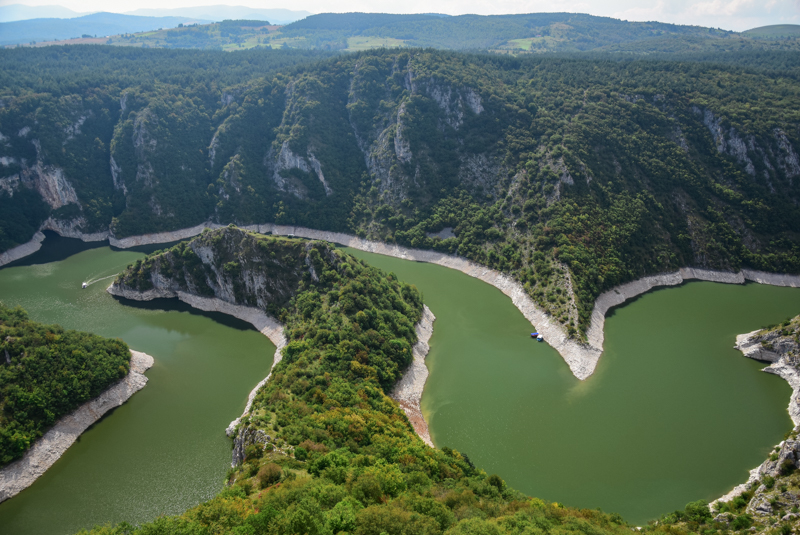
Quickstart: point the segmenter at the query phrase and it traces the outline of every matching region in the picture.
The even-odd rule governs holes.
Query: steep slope
[[[531,58],[525,60],[430,51],[380,51],[335,58],[279,76],[237,78],[238,84],[216,88],[202,77],[190,86],[164,81],[115,86],[114,78],[126,80],[133,67],[116,59],[118,52],[103,49],[116,74],[57,95],[42,93],[35,75],[24,76],[0,111],[0,131],[4,136],[0,201],[34,188],[54,211],[50,227],[88,231],[109,228],[118,237],[189,227],[207,220],[245,224],[272,222],[356,233],[364,237],[461,255],[515,276],[535,300],[579,338],[588,326],[595,298],[603,291],[634,278],[687,266],[736,271],[742,268],[800,273],[800,179],[798,99],[799,83],[775,70],[756,70],[716,64]],[[40,223],[31,215],[29,230]]]

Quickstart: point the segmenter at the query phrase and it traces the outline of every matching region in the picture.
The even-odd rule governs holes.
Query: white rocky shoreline
[[[58,460],[86,429],[102,418],[108,411],[121,405],[145,386],[148,380],[144,372],[155,364],[153,357],[141,352],[131,350],[130,371],[124,378],[95,398],[83,404],[71,414],[60,419],[24,454],[23,458],[13,462],[0,470],[0,503],[14,496],[29,486]]]
[[[158,298],[175,298],[200,310],[218,312],[229,315],[250,323],[276,346],[270,373],[251,390],[246,406],[241,416],[232,421],[226,429],[226,433],[229,437],[233,436],[242,419],[249,414],[257,392],[267,383],[275,366],[282,360],[282,350],[287,342],[283,330],[283,325],[279,321],[258,308],[232,304],[217,298],[210,298],[164,288],[156,288],[143,292],[134,291],[111,284],[106,290],[112,295],[139,301],[148,301]],[[391,396],[403,409],[420,438],[433,448],[427,423],[422,415],[420,407],[421,395],[429,373],[424,361],[429,349],[428,342],[432,334],[435,317],[428,307],[424,305],[422,319],[414,326],[419,339],[412,348],[414,359],[404,377],[397,384]]]
[[[771,363],[761,371],[781,376],[791,386],[792,392],[787,410],[796,430],[800,423],[800,373],[796,367],[789,362],[788,355],[776,352],[763,347],[758,337],[759,329],[745,334],[737,335],[734,347],[742,352],[744,356],[755,360]],[[778,460],[767,460],[749,472],[749,476],[746,482],[736,486],[728,493],[709,504],[712,508],[719,502],[728,502],[744,493],[765,475],[775,475],[776,469],[790,455],[794,460],[794,451],[798,445],[793,441],[783,441],[777,446],[780,452]]]
[[[679,285],[688,280],[697,280],[737,284],[743,284],[747,281],[778,286],[800,287],[800,275],[778,274],[748,270],[728,272],[685,267],[675,272],[653,275],[623,284],[600,295],[595,302],[586,344],[570,339],[562,326],[548,313],[536,305],[521,285],[511,277],[466,259],[434,251],[408,248],[364,239],[348,234],[267,223],[266,224],[240,226],[244,229],[261,233],[323,240],[365,251],[409,260],[432,263],[455,269],[492,285],[511,298],[512,302],[545,339],[564,359],[575,377],[583,381],[593,374],[603,350],[605,316],[610,309],[657,287]],[[85,241],[108,241],[113,247],[128,248],[143,245],[165,243],[186,239],[197,235],[207,228],[214,229],[225,226],[209,222],[179,230],[117,239],[108,233],[83,234],[59,222],[48,220],[42,227],[57,232],[62,236],[79,238]],[[40,231],[31,241],[0,255],[0,266],[34,252],[40,248],[43,236]]]

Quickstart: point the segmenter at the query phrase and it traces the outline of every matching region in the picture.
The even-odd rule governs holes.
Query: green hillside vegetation
[[[140,33],[124,34],[111,37],[107,44],[122,46],[135,46],[165,48],[189,48],[211,50],[244,50],[259,47],[270,47],[283,44],[268,37],[278,28],[265,21],[237,20],[226,20],[218,23],[208,24],[194,24],[167,29]]]
[[[773,25],[754,28],[741,33],[749,37],[773,39],[778,38],[793,38],[800,37],[800,25],[784,24],[786,25]]]
[[[5,63],[16,67],[0,75],[0,130],[7,138],[0,150],[9,165],[0,167],[0,180],[20,172],[22,158],[61,167],[80,200],[53,211],[55,219],[77,222],[86,231],[110,227],[118,237],[189,227],[207,220],[245,224],[272,222],[354,233],[365,237],[460,255],[516,276],[534,299],[579,338],[587,326],[596,296],[619,283],[688,265],[736,271],[741,268],[800,273],[800,181],[797,54],[739,55],[747,65],[715,63],[563,57],[512,58],[426,50],[375,51],[345,55],[263,77],[252,65],[312,61],[313,53],[257,51],[236,54],[87,47],[82,49],[4,50]],[[26,224],[2,229],[19,244],[40,223],[41,209],[32,205]],[[219,65],[231,65],[223,80],[216,80]],[[451,228],[454,237],[443,239],[433,234]]]
[[[0,467],[21,457],[39,437],[60,418],[72,412],[82,404],[96,397],[112,385],[127,375],[130,365],[130,351],[125,343],[78,331],[66,330],[57,325],[44,325],[30,320],[26,312],[19,307],[12,309],[0,304]]]
[[[420,318],[422,303],[418,290],[326,243],[260,236],[228,228],[206,233],[192,241],[152,255],[123,271],[116,284],[144,289],[155,273],[180,286],[197,285],[200,280],[236,285],[266,274],[266,287],[279,289],[280,314],[288,341],[267,385],[258,394],[250,416],[238,427],[243,459],[229,474],[226,488],[215,498],[177,517],[163,517],[137,528],[126,525],[92,530],[93,534],[207,534],[216,533],[259,534],[469,534],[534,533],[606,535],[630,532],[620,517],[596,511],[572,509],[525,496],[507,487],[497,475],[490,476],[472,464],[466,455],[449,448],[435,449],[426,446],[415,434],[401,409],[386,395],[410,362],[412,345],[417,339],[412,325]],[[235,299],[250,304],[259,294],[245,291]],[[204,263],[196,253],[203,250]]]
[[[274,26],[265,21],[228,20],[211,24],[188,24],[161,30],[113,35],[104,43],[122,46],[201,49],[235,51],[256,48],[289,48],[354,51],[384,47],[428,47],[457,50],[492,50],[496,52],[513,54],[600,51],[616,51],[628,54],[643,55],[662,52],[679,53],[725,51],[799,49],[798,36],[791,25],[760,28],[741,33],[694,26],[684,26],[654,22],[631,22],[582,14],[559,13],[483,16],[476,15],[446,16],[431,14],[402,15],[370,13],[326,13],[311,16],[285,26]],[[775,37],[791,37],[776,42]]]

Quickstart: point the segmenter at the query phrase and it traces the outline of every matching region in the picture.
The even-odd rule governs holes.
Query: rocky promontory
[[[250,393],[243,415],[231,422],[225,432],[234,437],[241,422],[248,416],[257,393],[269,380],[275,367],[282,359],[287,340],[283,324],[267,311],[278,311],[296,297],[298,291],[308,283],[313,284],[320,281],[320,276],[326,276],[314,259],[320,251],[333,263],[340,254],[327,243],[275,238],[256,237],[240,229],[223,229],[203,236],[149,260],[147,266],[138,263],[126,270],[107,290],[111,295],[139,301],[146,301],[158,298],[176,298],[197,309],[224,313],[248,322],[271,340],[276,347],[270,374],[258,383]],[[414,326],[418,341],[412,346],[413,361],[390,395],[403,409],[418,435],[428,444],[432,446],[427,424],[420,409],[420,400],[428,372],[424,362],[435,317],[427,307],[423,306],[421,320]],[[234,465],[246,438],[241,429],[235,440]]]
[[[148,380],[144,372],[154,365],[154,359],[147,354],[131,350],[130,372],[123,379],[105,391],[98,397],[83,404],[71,414],[59,420],[24,454],[23,458],[11,463],[0,470],[0,502],[11,498],[29,486],[58,460],[88,427],[95,423],[110,410],[121,405],[145,386]]]

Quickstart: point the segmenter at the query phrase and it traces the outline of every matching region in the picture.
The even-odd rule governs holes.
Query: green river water
[[[758,464],[792,425],[785,410],[791,389],[781,379],[757,371],[764,366],[744,358],[731,348],[735,335],[800,313],[800,289],[696,283],[652,292],[617,310],[606,322],[606,350],[594,376],[582,383],[574,378],[556,351],[529,339],[530,325],[499,290],[453,270],[355,251],[350,252],[419,286],[437,319],[427,362],[431,372],[422,403],[435,444],[461,450],[489,473],[497,473],[518,490],[567,504],[619,512],[630,521],[640,523],[697,499],[713,499],[746,478],[747,470]],[[222,432],[229,421],[242,412],[248,391],[268,372],[274,348],[267,339],[238,321],[193,312],[171,301],[129,307],[105,293],[108,279],[81,290],[80,282],[114,274],[143,253],[99,247],[41,265],[10,267],[0,270],[0,301],[27,308],[33,319],[120,338],[157,359],[146,388],[91,428],[35,485],[0,506],[0,534],[67,534],[98,523],[148,520],[162,513],[175,514],[215,494],[220,489],[230,458],[230,442]],[[52,250],[65,242],[45,243]]]
[[[131,347],[154,356],[155,364],[146,374],[149,379],[147,386],[84,433],[62,458],[29,488],[0,505],[0,534],[69,534],[96,524],[149,521],[161,514],[178,514],[221,490],[231,456],[230,440],[223,434],[226,425],[243,411],[248,392],[268,373],[275,348],[268,339],[243,322],[223,316],[200,315],[172,299],[151,305],[125,306],[105,292],[111,278],[80,289],[81,281],[115,274],[144,254],[101,247],[83,251],[57,263],[0,269],[0,298],[6,305],[22,305],[35,320],[124,339]]]

